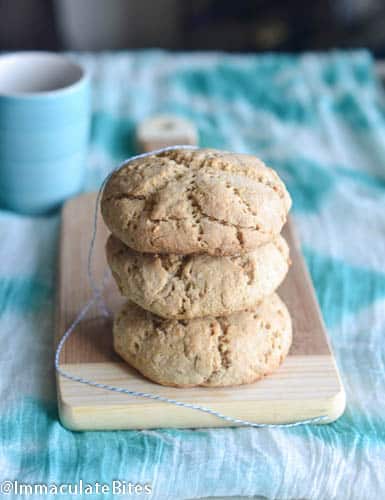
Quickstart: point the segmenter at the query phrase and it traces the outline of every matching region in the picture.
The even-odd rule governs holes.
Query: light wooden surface
[[[283,231],[291,250],[292,267],[279,293],[287,305],[292,316],[294,329],[294,342],[288,357],[278,372],[254,384],[229,388],[201,388],[183,389],[163,387],[148,381],[122,361],[112,350],[111,320],[102,318],[97,310],[91,312],[88,317],[77,329],[64,348],[61,359],[64,368],[73,374],[100,382],[140,391],[156,393],[167,397],[210,407],[227,415],[260,423],[285,423],[325,415],[332,421],[340,416],[345,406],[345,396],[332,353],[328,344],[323,323],[313,289],[290,221]],[[174,406],[170,404],[132,397],[84,385],[58,376],[57,383],[60,418],[65,426],[72,429],[113,429],[179,427],[204,427],[225,426],[226,422],[204,413]],[[90,297],[86,268],[96,194],[86,194],[70,200],[63,208],[62,218],[57,313],[57,340],[61,337],[82,306]],[[106,267],[104,249],[107,231],[99,215],[98,230],[94,258],[94,274],[98,281],[102,279]],[[109,279],[105,295],[110,309],[114,312],[122,302],[112,279]]]

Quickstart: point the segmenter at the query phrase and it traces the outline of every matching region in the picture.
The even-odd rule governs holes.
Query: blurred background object
[[[178,0],[80,0],[54,0],[54,12],[59,35],[59,39],[65,48],[77,50],[94,50],[149,47],[163,46],[169,48],[177,48],[180,40],[179,31],[181,27],[180,7],[184,4]]]
[[[139,151],[144,152],[152,151],[158,149],[177,144],[180,145],[198,145],[198,131],[194,123],[187,119],[177,116],[168,114],[152,116],[140,123],[136,131],[136,141]]]
[[[385,56],[385,2],[381,0],[317,0],[310,2],[303,0],[293,0],[289,2],[282,0],[196,0],[192,3],[175,0],[54,0],[0,0],[0,50],[35,49],[60,50],[88,50],[93,51],[153,47],[181,50],[220,50],[244,52],[322,50],[332,48],[367,47],[378,57]]]

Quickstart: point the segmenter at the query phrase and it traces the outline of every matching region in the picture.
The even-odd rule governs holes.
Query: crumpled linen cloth
[[[198,125],[201,145],[256,154],[281,173],[294,199],[293,213],[347,394],[347,411],[337,422],[325,426],[310,425],[288,429],[258,429],[242,428],[183,430],[88,432],[72,432],[63,428],[58,419],[53,368],[53,317],[56,281],[55,276],[60,216],[25,217],[2,211],[0,217],[0,478],[27,482],[110,482],[115,479],[152,484],[152,498],[165,499],[262,495],[270,499],[375,499],[385,492],[385,406],[384,387],[385,349],[385,106],[380,83],[375,78],[373,61],[366,51],[290,56],[275,55],[171,54],[155,50],[111,54],[71,54],[86,66],[93,76],[93,119],[87,170],[87,190],[96,189],[108,171],[135,152],[133,133],[137,122],[154,113],[169,112],[190,118]]]

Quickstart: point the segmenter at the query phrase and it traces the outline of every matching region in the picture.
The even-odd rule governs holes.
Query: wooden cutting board
[[[336,419],[344,412],[345,396],[333,355],[330,349],[321,315],[293,227],[293,223],[290,219],[284,230],[291,252],[292,266],[286,279],[279,291],[293,318],[294,339],[290,354],[278,372],[252,385],[227,388],[197,388],[183,389],[163,387],[147,380],[121,360],[112,350],[112,321],[102,318],[97,310],[91,311],[86,320],[79,325],[65,346],[61,358],[61,366],[70,373],[102,383],[114,385],[137,391],[156,393],[166,397],[209,407],[226,415],[258,423],[287,423],[319,416],[328,416],[327,423]],[[133,397],[89,386],[57,376],[59,412],[63,425],[73,430],[181,427],[222,427],[230,424],[209,414],[157,401]],[[86,272],[96,195],[92,193],[77,197],[67,202],[62,211],[61,239],[59,269],[59,287],[57,297],[57,340],[61,337],[91,295]],[[104,251],[107,230],[99,215],[98,229],[94,257],[94,273],[98,281],[102,279],[106,266]],[[111,277],[104,295],[112,312],[116,311],[122,300]]]

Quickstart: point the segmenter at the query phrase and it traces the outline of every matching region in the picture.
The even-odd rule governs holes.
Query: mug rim
[[[41,97],[53,97],[73,92],[76,89],[89,80],[88,73],[84,67],[66,55],[60,53],[48,51],[17,51],[0,54],[0,67],[6,61],[12,59],[21,59],[35,57],[48,57],[64,63],[79,71],[80,76],[71,83],[62,87],[50,90],[23,92],[4,91],[0,89],[0,98],[15,99],[38,99]]]

